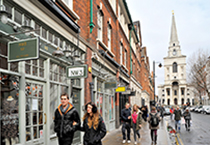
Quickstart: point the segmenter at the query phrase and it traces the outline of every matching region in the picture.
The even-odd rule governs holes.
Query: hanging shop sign
[[[115,90],[115,92],[125,92],[126,90],[126,88],[124,87],[117,87]]]
[[[70,66],[66,67],[67,74],[67,78],[73,79],[76,78],[86,78],[87,76],[87,65],[80,65],[76,66]]]
[[[127,90],[124,92],[122,92],[122,95],[127,95],[131,94],[131,90]]]
[[[34,59],[38,59],[39,57],[39,39],[37,36],[36,38],[24,39],[25,40],[13,41],[8,43],[8,62],[13,62],[29,60]]]
[[[106,82],[105,83],[105,89],[113,89],[117,87],[117,82],[113,80],[114,81]]]

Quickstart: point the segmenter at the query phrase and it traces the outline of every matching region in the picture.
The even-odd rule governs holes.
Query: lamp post
[[[159,66],[161,69],[162,65],[160,62],[157,62],[153,61],[153,74],[154,88],[154,97],[153,102],[155,102],[155,63],[159,63],[158,67]]]

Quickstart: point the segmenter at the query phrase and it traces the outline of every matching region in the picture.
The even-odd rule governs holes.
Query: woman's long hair
[[[133,106],[132,113],[133,115],[134,111],[136,111],[136,114],[138,112],[138,108],[137,104],[134,104]],[[136,110],[135,108],[136,106]]]
[[[95,113],[91,112],[93,113],[91,117],[90,115],[87,111],[83,117],[83,122],[87,117],[88,123],[87,123],[89,127],[90,128],[93,126],[94,129],[96,130],[98,126],[99,122],[99,114],[98,109]],[[91,104],[90,104],[91,106],[93,105]]]

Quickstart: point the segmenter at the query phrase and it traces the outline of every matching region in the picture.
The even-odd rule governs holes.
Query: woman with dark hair
[[[85,132],[83,139],[84,145],[102,145],[101,139],[106,135],[106,128],[103,119],[100,115],[95,104],[91,102],[90,102],[86,104],[85,108],[86,112],[83,118],[83,124],[80,130]]]

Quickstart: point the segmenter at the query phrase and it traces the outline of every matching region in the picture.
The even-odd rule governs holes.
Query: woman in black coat
[[[91,102],[90,102],[86,104],[85,108],[87,112],[86,113],[83,118],[83,125],[80,130],[85,132],[83,139],[84,145],[102,145],[101,139],[106,135],[106,128],[103,119],[100,115],[95,104]]]

